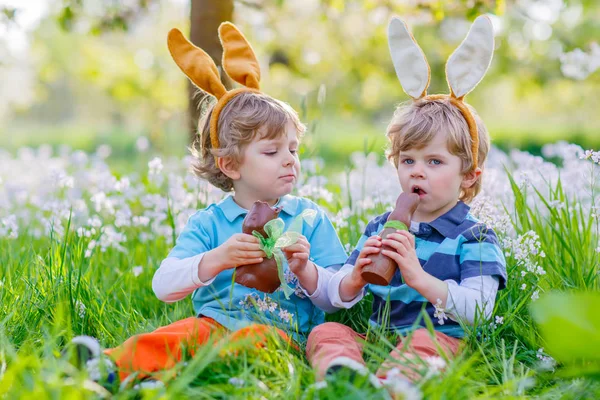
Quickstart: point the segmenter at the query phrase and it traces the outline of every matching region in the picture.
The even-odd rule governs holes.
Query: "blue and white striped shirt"
[[[499,289],[505,288],[506,279],[506,262],[495,232],[469,213],[470,207],[460,200],[451,210],[429,223],[422,222],[417,224],[413,223],[411,229],[415,235],[416,252],[423,270],[441,280],[450,280],[459,283],[465,279],[482,276],[493,276],[499,280]],[[432,304],[418,292],[402,282],[399,269],[394,276],[389,286],[368,285],[367,289],[374,295],[373,312],[369,321],[376,325],[382,325],[389,320],[389,328],[404,333],[412,329],[423,307],[431,319],[435,329],[454,337],[463,337],[464,331],[456,321],[446,320],[442,326],[433,315],[435,310]],[[380,234],[390,213],[387,212],[371,220],[346,263],[354,265],[365,242],[371,236]],[[389,309],[389,316],[384,313],[384,309]],[[419,325],[426,326],[422,318]],[[388,299],[390,304],[386,306]]]

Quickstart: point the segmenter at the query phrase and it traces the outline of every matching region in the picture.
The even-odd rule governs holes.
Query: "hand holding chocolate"
[[[272,293],[280,286],[280,279],[278,275],[277,263],[275,257],[264,258],[262,262],[257,264],[251,264],[238,267],[235,272],[235,282],[244,286],[257,289],[263,292]],[[277,208],[272,208],[266,202],[258,201],[255,202],[243,221],[242,232],[247,234],[251,234],[255,231],[259,233],[264,237],[267,236],[264,229],[264,225],[268,222],[277,218],[281,210]]]
[[[380,236],[385,240],[386,236],[399,230],[407,230],[410,225],[412,217],[420,201],[419,195],[415,193],[410,193],[402,192],[397,200],[395,209],[391,212]],[[363,268],[361,275],[364,280],[371,284],[380,285],[385,286],[389,284],[398,266],[395,261],[384,255],[381,251],[377,254],[369,256],[372,262]],[[395,250],[388,246],[383,245],[381,250]]]

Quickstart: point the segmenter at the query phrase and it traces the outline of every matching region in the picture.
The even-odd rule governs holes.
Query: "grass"
[[[95,251],[90,258],[84,255],[91,238],[79,237],[70,228],[39,239],[30,227],[23,227],[17,239],[0,238],[0,398],[82,398],[110,396],[103,388],[93,385],[85,375],[60,358],[60,352],[73,336],[83,334],[98,337],[106,347],[116,346],[129,337],[193,315],[192,303],[186,300],[166,305],[156,299],[151,288],[152,275],[173,244],[171,236],[145,243],[138,238],[147,228],[126,228],[125,253],[109,248],[106,252]],[[585,211],[582,203],[567,197],[561,182],[544,192],[526,193],[511,179],[514,204],[506,205],[514,232],[513,247],[532,241],[537,252],[524,259],[507,252],[508,288],[499,292],[494,315],[503,317],[503,322],[478,320],[474,327],[467,327],[466,349],[459,358],[450,362],[445,374],[428,376],[418,386],[425,398],[471,399],[476,398],[600,398],[599,377],[582,372],[570,378],[568,362],[549,369],[539,360],[548,353],[539,351],[545,343],[530,313],[532,298],[554,290],[575,290],[599,293],[598,217]],[[237,357],[225,357],[229,343],[221,342],[206,346],[172,371],[176,378],[164,389],[145,392],[147,398],[178,398],[185,397],[218,398],[385,398],[385,394],[364,383],[341,379],[328,381],[327,388],[314,387],[315,377],[303,354],[275,341],[274,345],[258,352],[239,348]],[[360,121],[329,120],[310,128],[304,143],[302,158],[318,155],[324,157],[327,174],[347,169],[347,155],[355,150],[380,151],[384,144],[383,127],[379,131]],[[56,147],[68,140],[74,148],[90,150],[108,142],[114,149],[108,161],[117,175],[145,169],[151,153],[140,154],[135,148],[136,133],[107,130],[95,137],[90,130],[48,129],[38,140]],[[373,372],[391,350],[394,336],[376,329],[369,332],[365,356],[368,365]],[[354,308],[328,316],[328,320],[344,323],[361,332],[367,331],[371,299],[367,297]],[[380,204],[376,209],[351,214],[347,219],[348,225],[337,230],[343,243],[356,243],[369,216],[384,211]],[[173,156],[182,156],[176,149],[185,149],[184,135],[174,134],[155,141],[158,149],[170,148]],[[329,187],[336,199],[334,204],[320,203],[334,213],[350,204],[337,187]],[[29,140],[28,134],[16,134],[6,149],[14,151]],[[535,264],[543,267],[545,274],[530,273],[523,277],[520,272]],[[133,398],[140,393],[128,388],[116,394],[116,398]],[[135,276],[132,266],[143,265],[142,274]]]
[[[126,253],[110,249],[84,257],[90,238],[76,236],[66,220],[65,231],[37,239],[25,226],[17,239],[0,239],[0,398],[82,398],[111,396],[106,390],[94,384],[59,356],[64,346],[74,335],[85,334],[98,337],[106,347],[116,346],[129,337],[193,315],[191,301],[164,304],[156,299],[150,286],[153,273],[172,245],[170,238],[145,243],[138,239],[144,228],[127,232]],[[564,377],[559,373],[569,365],[559,365],[550,370],[539,362],[540,350],[544,343],[528,310],[535,292],[566,289],[598,292],[598,254],[594,250],[599,238],[597,216],[584,213],[580,204],[567,198],[560,182],[546,194],[536,192],[534,206],[529,205],[526,195],[513,180],[512,187],[515,199],[510,221],[519,239],[531,237],[531,230],[538,236],[533,242],[539,252],[519,259],[514,252],[507,255],[509,285],[499,293],[494,314],[503,318],[502,324],[478,319],[474,327],[467,327],[466,349],[442,375],[427,376],[417,385],[425,398],[444,399],[512,398],[600,398],[600,380],[592,376]],[[326,388],[315,386],[315,377],[302,353],[278,342],[261,351],[238,349],[235,357],[227,356],[231,345],[224,341],[201,347],[195,356],[171,370],[175,377],[165,389],[143,391],[144,398],[296,398],[301,399],[386,398],[386,392],[376,390],[368,384],[341,379],[328,380]],[[373,372],[393,347],[393,336],[378,330],[369,332],[365,357]],[[328,320],[345,323],[360,331],[366,331],[370,307],[368,298],[354,308],[328,316]],[[359,225],[367,219],[366,214],[354,214],[348,220],[348,226],[338,230],[343,243],[354,243],[361,233]],[[539,263],[546,273],[520,276],[528,262]],[[115,398],[133,398],[141,394],[130,388],[116,393]],[[142,264],[142,273],[137,277],[131,269]],[[337,205],[321,204],[335,212],[344,202]]]

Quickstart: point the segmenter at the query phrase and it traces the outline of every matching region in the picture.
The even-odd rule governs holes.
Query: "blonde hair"
[[[397,169],[400,152],[415,148],[420,149],[427,145],[438,133],[442,132],[447,135],[447,145],[450,153],[459,157],[462,161],[461,176],[472,170],[473,164],[473,157],[471,147],[472,141],[466,121],[460,110],[450,103],[449,99],[438,99],[432,100],[423,98],[418,100],[402,104],[397,108],[387,130],[387,136],[389,140],[389,146],[386,153],[388,160],[392,161]],[[478,165],[482,170],[490,147],[490,140],[488,132],[483,122],[474,109],[467,105],[475,120],[479,134]],[[458,198],[468,204],[481,191],[482,175],[476,181],[470,188],[462,189]]]
[[[227,192],[233,190],[233,181],[222,172],[216,163],[215,157],[230,157],[237,167],[242,163],[244,147],[256,137],[260,130],[261,138],[268,139],[273,139],[285,134],[287,125],[290,121],[296,127],[298,139],[301,139],[306,127],[301,123],[295,110],[288,104],[261,93],[245,92],[237,95],[227,103],[219,115],[218,126],[218,132],[220,145],[219,149],[212,149],[210,137],[210,119],[214,108],[214,104],[209,107],[199,123],[200,136],[194,143],[190,150],[193,156],[192,165],[192,170],[195,175],[207,180],[213,185]]]

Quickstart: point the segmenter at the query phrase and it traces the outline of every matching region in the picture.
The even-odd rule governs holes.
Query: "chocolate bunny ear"
[[[190,43],[178,29],[172,29],[168,35],[168,47],[172,57],[176,63],[184,73],[196,86],[219,99],[224,96],[227,91],[221,81],[218,69],[214,62],[206,52]]]
[[[465,39],[449,58],[446,65],[446,76],[451,91],[451,95],[459,99],[463,98],[467,94],[474,89],[484,76],[488,69],[492,59],[494,47],[494,43],[493,26],[490,19],[484,16],[479,16],[474,21]]]
[[[223,22],[219,28],[219,35],[224,50],[223,55],[223,67],[226,72],[232,79],[248,88],[260,90],[260,67],[254,52],[251,46],[242,33],[232,24],[228,22]]]
[[[415,100],[420,98],[426,95],[430,80],[430,67],[423,52],[408,29],[405,23],[395,16],[390,22],[388,29],[388,39],[389,47],[394,67],[398,78],[404,91]]]

